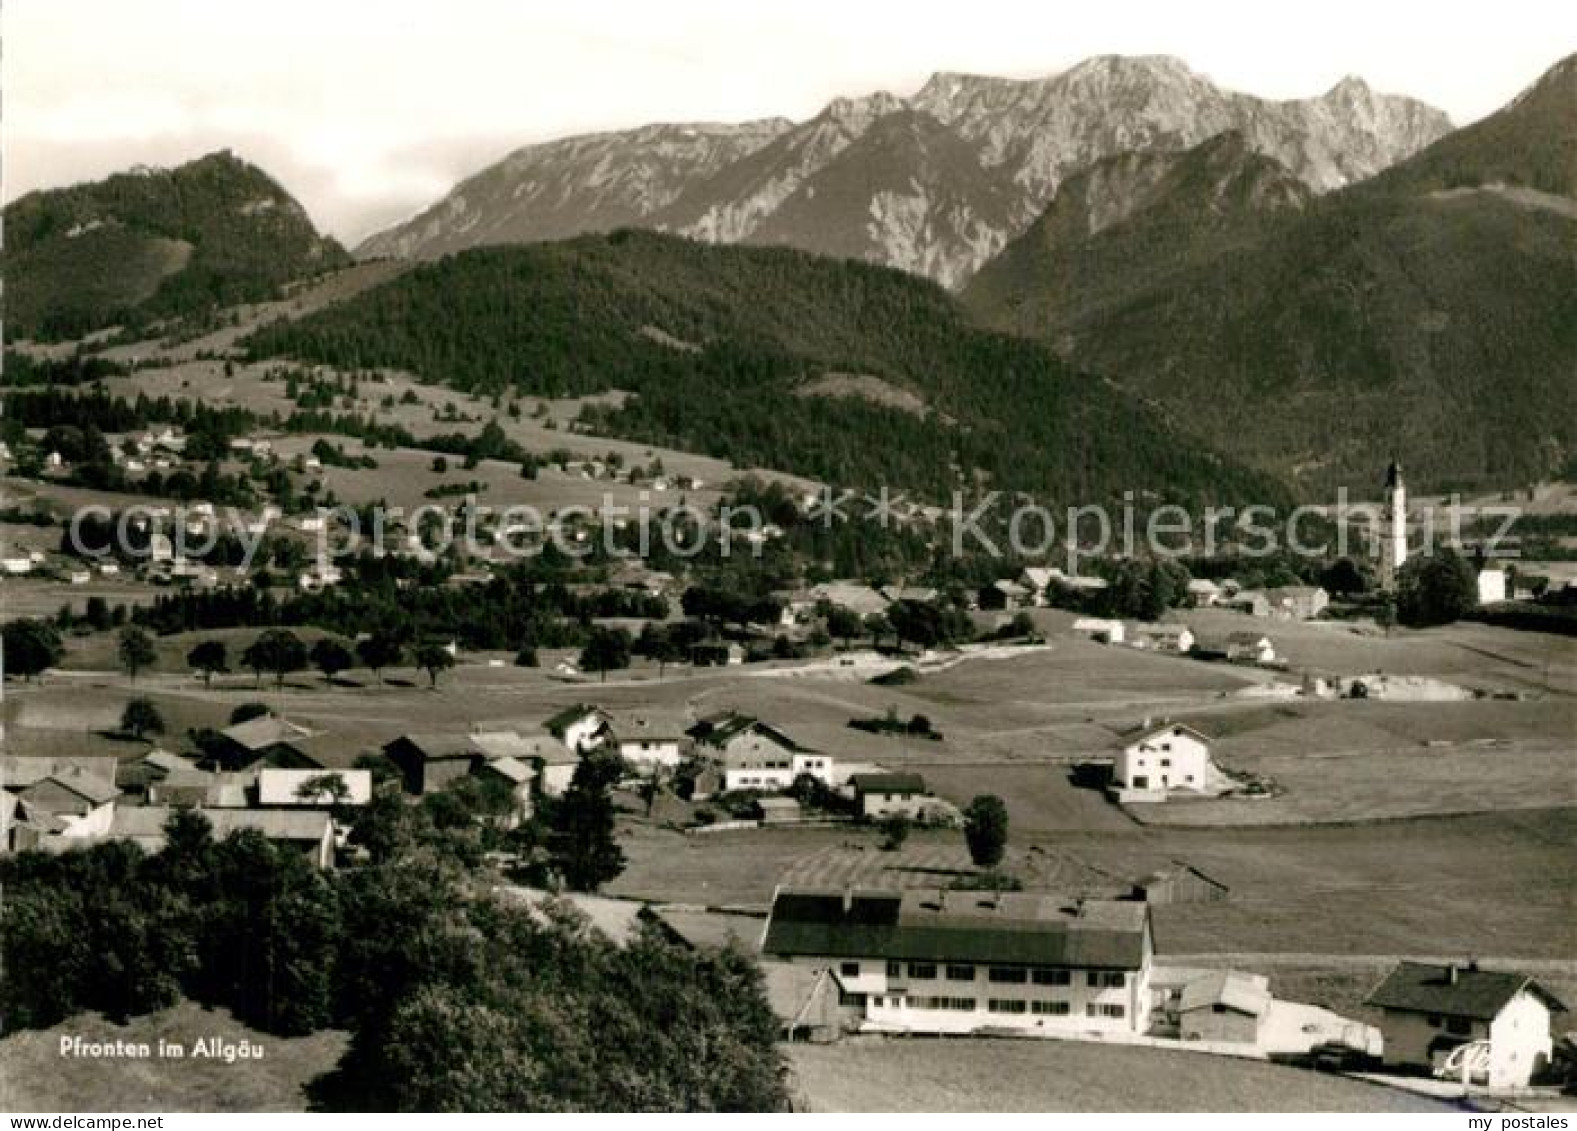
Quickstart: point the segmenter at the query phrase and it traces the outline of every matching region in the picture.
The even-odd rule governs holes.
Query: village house
[[[1268,603],[1270,616],[1278,619],[1297,620],[1312,620],[1320,616],[1330,604],[1329,593],[1321,587],[1305,586],[1286,586],[1266,590],[1264,595]]]
[[[606,712],[596,706],[582,703],[573,705],[558,712],[544,722],[544,729],[563,743],[567,748],[578,753],[582,753],[604,742],[610,736],[612,719]]]
[[[808,590],[800,589],[773,590],[769,595],[780,607],[778,627],[788,628],[809,623],[816,613],[817,601]]]
[[[1194,632],[1186,625],[1167,623],[1151,623],[1136,622],[1127,630],[1128,641],[1132,647],[1176,654],[1188,654],[1195,644]]]
[[[1071,627],[1071,631],[1095,641],[1110,644],[1123,644],[1126,639],[1126,627],[1122,620],[1090,617],[1082,617],[1075,620]]]
[[[923,777],[913,773],[887,773],[854,774],[847,781],[853,790],[858,812],[861,817],[872,820],[898,816],[914,819],[921,816],[934,799],[928,794]]]
[[[829,972],[837,984],[843,1024],[848,1028],[911,1033],[1046,1032],[1128,1035],[1145,1033],[1150,1024],[1150,977],[1154,947],[1147,905],[1107,900],[1069,900],[1047,893],[932,890],[889,891],[866,889],[826,890],[778,889],[761,943],[763,956]]]
[[[1221,606],[1233,611],[1256,617],[1267,617],[1271,615],[1271,602],[1262,590],[1238,590],[1217,603]]]
[[[550,734],[519,735],[519,749],[510,755],[532,768],[535,776],[535,788],[541,795],[552,798],[561,796],[568,788],[581,761],[581,755]]]
[[[1210,579],[1200,578],[1194,578],[1187,583],[1186,590],[1189,603],[1196,608],[1202,608],[1216,605],[1223,597],[1222,587]]]
[[[1268,636],[1250,631],[1241,631],[1222,634],[1207,634],[1196,637],[1192,653],[1201,658],[1224,660],[1228,662],[1265,665],[1274,663],[1277,658],[1273,642]]]
[[[101,834],[109,828],[115,814],[115,801],[120,791],[112,782],[75,766],[58,770],[22,789],[17,795],[20,809],[32,823],[54,835],[87,836]]]
[[[255,796],[258,772],[254,770],[231,772],[212,772],[199,769],[176,769],[147,787],[144,799],[146,804],[177,807],[222,808],[247,808]]]
[[[1458,1047],[1472,1043],[1480,1045],[1463,1053],[1471,1081],[1493,1088],[1523,1087],[1548,1065],[1552,1052],[1551,1014],[1566,1007],[1530,977],[1519,973],[1483,970],[1476,963],[1437,965],[1402,961],[1370,995],[1366,1004],[1382,1010],[1383,1059],[1386,1066],[1446,1071],[1448,1058]]]
[[[1109,586],[1105,579],[1093,576],[1069,574],[1057,567],[1028,567],[1019,574],[1018,583],[1031,594],[1034,603],[1038,605],[1053,605],[1066,597],[1086,596],[1101,592]]]
[[[457,780],[469,775],[488,759],[488,752],[475,741],[473,735],[464,733],[414,733],[399,736],[383,746],[383,754],[400,772],[405,792],[418,796],[440,791]]]
[[[987,611],[1015,609],[1035,604],[1036,600],[1034,592],[1028,588],[1016,582],[1008,580],[999,580],[979,590],[977,597],[978,608]]]
[[[819,584],[812,587],[809,593],[815,603],[825,602],[830,605],[844,607],[862,617],[884,612],[890,602],[887,597],[873,588],[858,581],[839,580]]]
[[[237,831],[254,830],[276,845],[298,851],[320,870],[332,868],[335,861],[335,827],[329,812],[319,809],[203,809],[202,816],[210,823],[212,838],[220,841]],[[172,815],[180,810],[166,805],[118,808],[108,831],[100,837],[56,838],[47,847],[60,850],[81,846],[96,840],[130,840],[151,854],[161,851],[166,842],[165,826]]]
[[[1147,728],[1122,744],[1117,753],[1113,769],[1112,783],[1117,790],[1152,793],[1174,790],[1202,792],[1207,789],[1212,768],[1210,739],[1200,732],[1182,724],[1167,723],[1160,726]]]
[[[117,762],[115,782],[122,791],[135,794],[145,794],[150,786],[164,780],[170,773],[185,772],[198,772],[197,763],[191,759],[156,747],[135,759]]]
[[[746,789],[780,791],[790,788],[799,776],[808,775],[829,785],[833,784],[834,760],[826,754],[806,748],[782,730],[753,717],[732,712],[725,712],[702,719],[689,731],[700,751],[723,762],[723,792]]]
[[[310,740],[315,737],[315,732],[270,713],[227,728],[218,734],[207,752],[226,770],[241,770],[255,767],[321,770],[323,765],[311,751]]]
[[[508,792],[514,806],[507,823],[513,825],[529,817],[534,809],[533,792],[537,776],[536,770],[527,762],[512,756],[506,756],[483,763],[475,772],[482,780],[497,779]]]
[[[1061,570],[1049,567],[1026,567],[1017,578],[1019,585],[1025,589],[1036,603],[1042,605],[1046,603],[1046,592],[1049,586],[1063,575]]]
[[[682,761],[689,745],[687,731],[690,721],[679,713],[642,708],[606,711],[609,734],[619,754],[635,768],[649,770],[656,767],[675,767]]]
[[[333,805],[363,806],[371,802],[373,789],[372,774],[367,769],[314,770],[265,768],[257,774],[256,803],[259,807],[314,808],[328,808]],[[310,783],[323,783],[325,779],[337,779],[344,787],[343,796],[337,800],[331,788],[327,787],[304,793]]]
[[[1210,1041],[1255,1045],[1260,1039],[1273,1002],[1266,976],[1227,970],[1215,972],[1187,983],[1181,991],[1177,1006],[1178,1035],[1184,1041]]]
[[[802,818],[802,810],[799,802],[789,797],[768,796],[756,799],[751,805],[757,819],[764,825],[794,823]]]
[[[1476,574],[1476,583],[1478,604],[1488,604],[1502,602],[1508,600],[1508,576],[1506,570],[1498,568],[1480,568]]]

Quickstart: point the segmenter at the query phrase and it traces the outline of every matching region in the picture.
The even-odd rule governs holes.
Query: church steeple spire
[[[1379,569],[1380,588],[1387,590],[1394,589],[1398,572],[1408,557],[1406,503],[1406,497],[1400,464],[1393,456],[1387,470],[1384,494],[1385,510],[1382,521]]]

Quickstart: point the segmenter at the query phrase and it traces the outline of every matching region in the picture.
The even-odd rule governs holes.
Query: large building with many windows
[[[1150,1022],[1153,943],[1148,906],[1140,902],[1065,899],[1049,893],[915,890],[903,891],[778,889],[761,947],[765,956],[826,969],[836,981],[845,1023],[853,1028],[924,1033],[960,1033],[1005,1030],[1112,1035],[1145,1033]]]

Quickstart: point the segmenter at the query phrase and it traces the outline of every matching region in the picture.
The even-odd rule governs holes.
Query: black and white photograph
[[[1562,3],[924,0],[586,0],[5,0],[0,24],[0,1104],[11,1129],[161,1131],[257,1112],[286,1127],[310,1113],[809,1113],[1053,1113],[1136,1128],[1172,1113],[1322,1114],[1483,1130],[1571,1128],[1577,1120],[1577,6]]]

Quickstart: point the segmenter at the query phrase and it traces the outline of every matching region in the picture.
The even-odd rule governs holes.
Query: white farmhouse
[[[1123,790],[1151,791],[1184,790],[1202,792],[1206,789],[1212,764],[1209,737],[1185,725],[1168,723],[1145,731],[1122,746],[1116,755],[1112,784]]]
[[[1460,1068],[1446,1062],[1462,1046],[1475,1045],[1456,1054],[1458,1063],[1465,1061],[1470,1082],[1494,1088],[1526,1086],[1549,1062],[1552,1053],[1551,1012],[1565,1009],[1554,996],[1524,974],[1483,970],[1474,963],[1443,966],[1402,961],[1370,996],[1365,1004],[1382,1010],[1383,1059],[1386,1066],[1423,1067],[1460,1080]]]
[[[1136,902],[1067,899],[1052,893],[857,889],[831,891],[778,889],[761,946],[764,955],[831,975],[839,991],[839,1022],[847,1028],[873,1031],[948,1034],[1006,1030],[1030,1034],[1129,1035],[1145,1033],[1150,1021],[1153,944],[1148,905]]]
[[[1485,568],[1477,571],[1477,587],[1478,603],[1483,604],[1502,602],[1508,600],[1508,580],[1506,570],[1497,568]]]

